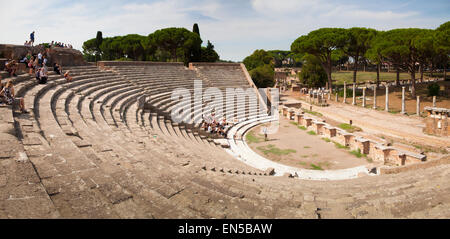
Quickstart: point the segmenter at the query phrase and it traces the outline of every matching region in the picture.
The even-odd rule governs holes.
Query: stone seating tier
[[[338,181],[317,182],[304,180],[296,184],[293,178],[266,176],[262,172],[232,157],[220,146],[195,135],[188,130],[151,116],[151,112],[140,108],[139,100],[147,94],[141,87],[151,87],[152,82],[127,81],[126,77],[111,71],[81,71],[73,71],[74,82],[68,84],[61,76],[51,75],[47,85],[37,85],[31,76],[17,77],[16,91],[25,97],[27,107],[32,109],[29,115],[16,114],[6,107],[0,107],[1,129],[16,122],[23,148],[18,150],[24,154],[3,155],[0,177],[7,176],[1,185],[0,217],[19,218],[27,217],[50,218],[311,218],[350,218],[449,217],[448,207],[450,203],[448,179],[450,168],[446,165],[397,174]],[[5,137],[1,138],[10,142],[2,145],[14,145],[13,140]]]

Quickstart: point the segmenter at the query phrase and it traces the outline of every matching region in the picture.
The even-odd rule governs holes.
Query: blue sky
[[[450,0],[430,0],[426,1],[410,0],[399,0],[395,1],[379,0],[374,1],[340,0],[252,0],[245,1],[229,0],[146,0],[124,1],[115,0],[109,1],[60,1],[50,0],[42,1],[22,0],[13,4],[9,1],[0,0],[0,18],[2,25],[0,43],[23,44],[31,31],[36,30],[36,42],[48,42],[54,40],[72,44],[76,48],[81,50],[82,43],[86,40],[94,37],[98,30],[103,31],[103,37],[135,33],[147,35],[158,29],[169,27],[184,27],[192,31],[192,23],[198,23],[204,44],[209,40],[213,43],[222,59],[240,61],[257,49],[275,49],[288,50],[292,42],[298,37],[321,27],[342,27],[347,28],[357,26],[374,28],[380,30],[414,27],[434,29],[443,23],[450,20]]]

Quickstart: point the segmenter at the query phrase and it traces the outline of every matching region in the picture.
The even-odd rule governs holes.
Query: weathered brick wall
[[[424,109],[428,112],[428,116],[425,120],[425,124],[426,126],[423,130],[424,133],[441,136],[449,136],[450,134],[450,127],[448,127],[449,124],[448,109],[436,108],[427,107]],[[443,112],[443,111],[447,111],[448,112]]]

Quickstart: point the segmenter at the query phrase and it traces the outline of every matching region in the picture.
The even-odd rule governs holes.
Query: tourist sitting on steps
[[[55,63],[54,62],[53,68],[55,73],[58,73],[56,74],[61,75],[61,72],[62,70],[59,64]]]
[[[47,83],[48,75],[48,71],[46,66],[45,65],[41,68],[40,73],[40,77],[39,84],[45,84]]]
[[[70,75],[70,71],[66,71],[65,75],[64,73],[64,78],[65,78],[67,82],[71,82],[72,81],[72,77]]]
[[[40,74],[41,72],[39,67],[37,65],[35,68],[35,77],[38,82],[40,81]]]
[[[12,83],[11,80],[9,80],[4,88],[0,91],[0,96],[5,100],[4,104],[5,103],[9,105],[12,105],[13,109],[13,110],[18,106],[19,106],[21,113],[28,113],[28,111],[26,111],[24,104],[24,99],[22,98],[16,98],[15,95],[14,88]]]
[[[29,74],[32,75],[34,67],[34,58],[32,55],[29,61],[28,60],[28,65],[27,65],[29,69]]]
[[[6,103],[6,99],[3,94],[0,94],[0,105],[1,105]],[[2,82],[2,79],[0,74],[0,92],[3,90],[4,86]]]
[[[12,61],[7,61],[5,64],[5,70],[9,73],[10,77],[13,76],[17,76],[16,73],[17,68],[17,64],[15,60],[10,60]]]

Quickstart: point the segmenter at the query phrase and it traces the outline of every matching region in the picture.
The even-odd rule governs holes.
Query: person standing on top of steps
[[[31,46],[33,46],[35,38],[34,36],[35,32],[34,30],[30,35],[30,42]]]

